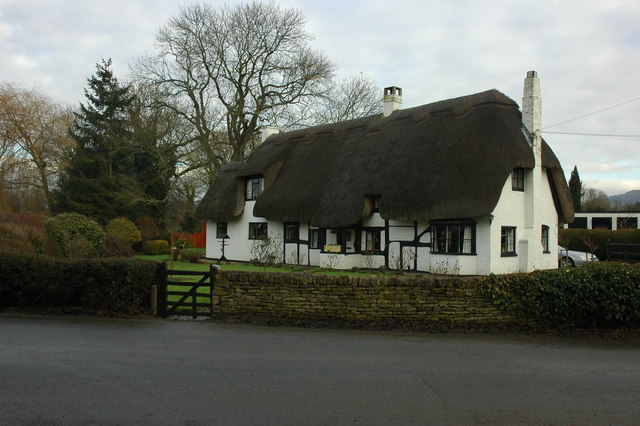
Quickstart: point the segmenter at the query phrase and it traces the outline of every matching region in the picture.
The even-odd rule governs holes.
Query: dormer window
[[[247,178],[246,183],[246,187],[245,200],[256,200],[261,193],[263,192],[264,188],[264,178],[261,176],[255,176]]]
[[[512,179],[512,190],[515,191],[524,191],[525,189],[524,174],[525,176],[524,169],[520,168],[514,168],[511,175]]]
[[[369,216],[374,213],[379,211],[379,203],[381,196],[376,194],[370,195],[365,195],[364,200],[365,204],[364,209],[364,217]]]
[[[375,212],[379,212],[379,206],[380,196],[378,195],[374,195],[373,197],[372,195],[373,203],[373,211]]]

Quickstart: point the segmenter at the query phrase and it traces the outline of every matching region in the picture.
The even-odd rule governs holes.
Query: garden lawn
[[[217,265],[224,271],[268,272],[291,273],[304,272],[338,276],[367,276],[380,274],[380,271],[353,271],[323,268],[298,266],[285,266],[279,267],[273,266],[263,267],[251,264],[225,264]],[[138,254],[135,256],[143,259],[154,260],[158,262],[167,262],[167,269],[191,271],[208,271],[212,261],[205,261],[201,263],[193,263],[181,261],[171,261],[169,254],[161,255],[150,255]]]

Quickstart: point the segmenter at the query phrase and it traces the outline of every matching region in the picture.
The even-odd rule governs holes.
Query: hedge
[[[485,290],[498,306],[520,318],[537,322],[558,325],[591,326],[640,326],[640,263],[635,265],[609,262],[596,262],[577,268],[568,268],[556,270],[539,271],[527,274],[491,275],[487,278]]]
[[[179,256],[182,261],[194,263],[198,263],[205,249],[191,248],[187,248],[179,251]]]
[[[592,252],[601,260],[607,260],[607,242],[617,243],[640,244],[640,229],[616,230],[617,231],[603,230],[573,229],[561,229],[559,233],[559,244],[568,249],[582,251]]]
[[[168,241],[164,240],[151,240],[149,241],[145,241],[143,245],[143,252],[148,255],[154,255],[165,254],[169,253],[169,245]]]
[[[147,260],[123,258],[68,260],[41,255],[1,251],[0,256],[0,308],[18,307],[29,308],[78,308],[85,311],[132,315],[150,312],[151,286],[159,281],[159,263]]]

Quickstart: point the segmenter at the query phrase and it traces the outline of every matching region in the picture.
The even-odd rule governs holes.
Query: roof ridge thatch
[[[518,104],[494,88],[483,92],[396,111],[386,118],[381,114],[272,135],[251,154],[240,167],[233,165],[236,179],[262,174],[267,178],[265,190],[255,203],[254,215],[277,221],[309,222],[314,225],[324,227],[347,226],[359,222],[366,213],[364,196],[380,195],[380,213],[384,219],[415,220],[441,219],[456,217],[478,217],[490,214],[496,206],[505,182],[514,167],[532,168],[534,163],[532,151],[522,130],[521,115]],[[238,183],[230,180],[229,169],[224,169],[199,207],[197,213],[200,217],[212,219],[227,219],[240,213],[240,200],[231,197],[235,190],[217,188],[226,185],[233,186],[239,195]],[[566,203],[567,182],[555,173],[552,187],[561,217],[568,218],[572,210]],[[543,165],[549,169],[562,171],[559,162],[547,144],[543,142]],[[206,207],[213,203],[223,204],[227,207]]]

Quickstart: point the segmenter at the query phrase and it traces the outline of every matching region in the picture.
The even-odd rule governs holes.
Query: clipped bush
[[[486,291],[497,305],[516,316],[527,319],[545,323],[584,326],[640,325],[640,264],[633,265],[609,262],[596,262],[577,268],[568,268],[556,270],[539,271],[527,274],[491,275],[486,279]]]
[[[151,255],[168,254],[169,252],[169,245],[168,241],[164,240],[152,240],[144,242],[143,246],[143,250],[145,254]]]
[[[607,242],[616,243],[640,244],[640,229],[615,230],[617,231],[605,230],[575,229],[561,229],[559,233],[559,244],[568,249],[582,251],[592,252],[601,260],[607,260]]]
[[[97,257],[102,254],[105,242],[105,233],[102,227],[96,222],[86,216],[75,213],[64,213],[48,219],[45,223],[45,231],[46,239],[55,255],[72,259],[88,257]]]
[[[105,228],[106,235],[117,238],[130,244],[134,244],[141,241],[141,233],[134,223],[128,219],[123,217],[119,217],[109,221]]]
[[[151,286],[158,282],[161,264],[156,262],[138,259],[82,259],[74,260],[57,258],[43,255],[8,252],[0,252],[0,276],[7,278],[0,281],[0,308],[17,307],[44,308],[67,308],[80,309],[93,312],[133,315],[149,312]]]
[[[134,252],[130,243],[116,237],[107,235],[106,240],[103,257],[129,257],[133,256]]]
[[[201,257],[202,253],[202,249],[192,248],[188,248],[186,249],[180,250],[180,259],[183,261],[187,261],[193,263],[198,263]]]

